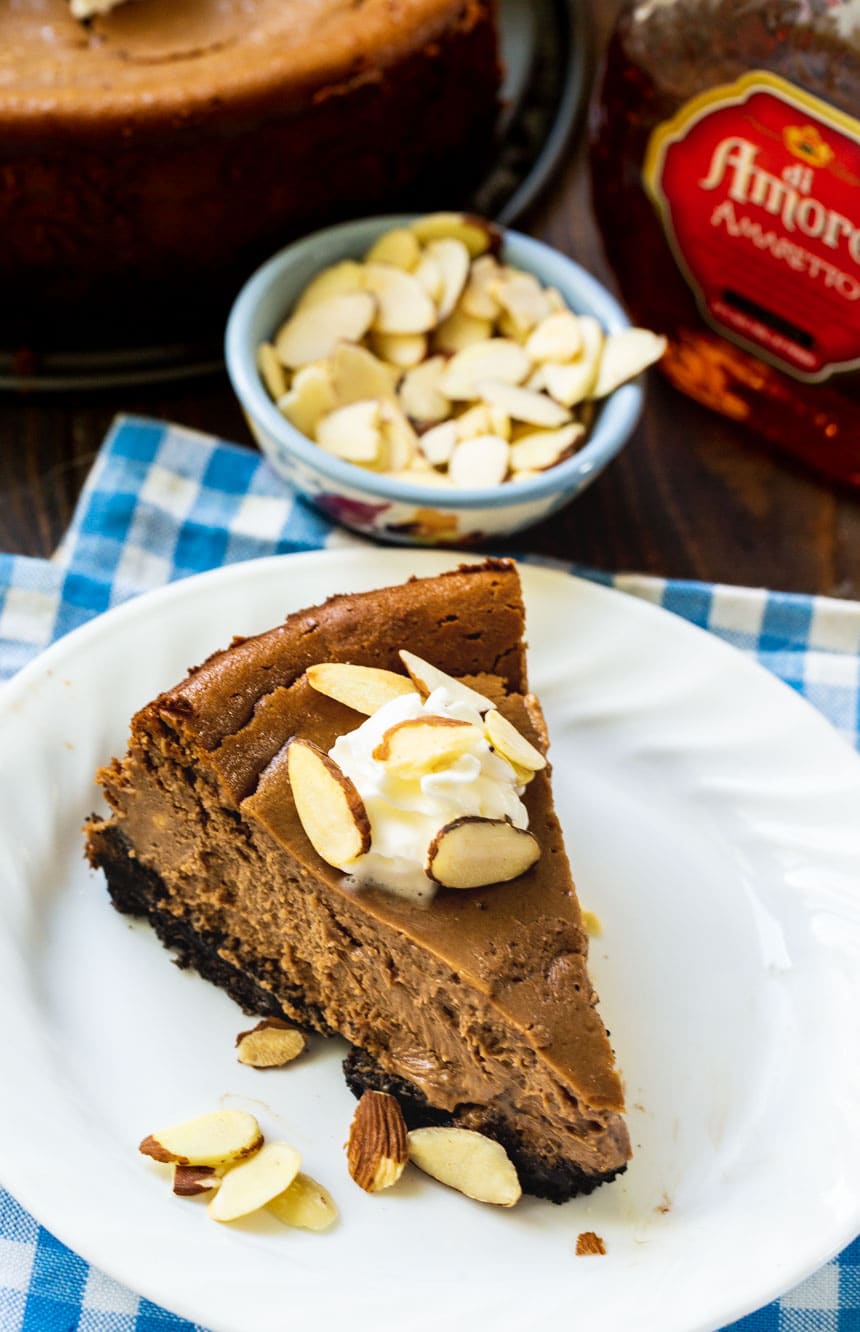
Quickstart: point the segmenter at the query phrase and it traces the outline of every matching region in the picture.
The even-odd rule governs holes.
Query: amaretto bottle
[[[608,255],[636,321],[668,334],[671,346],[661,366],[678,388],[837,479],[860,485],[860,0],[640,0],[625,7],[612,38],[592,120],[593,197]]]

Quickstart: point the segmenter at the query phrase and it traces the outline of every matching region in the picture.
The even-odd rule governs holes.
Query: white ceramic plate
[[[527,1198],[512,1213],[475,1204],[413,1172],[382,1197],[365,1196],[347,1178],[342,1149],[353,1103],[339,1075],[340,1042],[317,1041],[311,1056],[286,1071],[258,1072],[236,1064],[232,1039],[248,1022],[220,991],[174,966],[149,930],[110,910],[102,882],[82,861],[80,823],[95,801],[95,766],[123,749],[130,712],[235,633],[251,633],[334,591],[367,589],[451,565],[452,555],[353,549],[241,564],[157,592],[106,615],[59,643],[6,688],[0,721],[4,776],[0,849],[0,1037],[4,1049],[0,1103],[0,1180],[57,1235],[102,1269],[158,1302],[209,1327],[244,1332],[347,1325],[354,1332],[427,1332],[472,1326],[519,1332],[560,1321],[593,1332],[692,1332],[721,1326],[790,1287],[839,1249],[860,1226],[860,819],[860,761],[805,703],[738,654],[652,606],[554,572],[524,567],[533,684],[542,696],[552,732],[556,795],[582,900],[605,927],[592,947],[592,967],[627,1085],[635,1160],[622,1180],[561,1208]],[[295,1144],[341,1205],[342,1221],[325,1237],[286,1230],[268,1218],[225,1228],[209,1221],[199,1202],[174,1199],[159,1169],[136,1154],[138,1139],[160,1126],[223,1104],[248,1106],[266,1130]],[[603,1258],[574,1257],[577,1234],[592,1229],[607,1241]]]

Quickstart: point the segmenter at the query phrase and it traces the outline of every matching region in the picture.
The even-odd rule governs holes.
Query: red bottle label
[[[771,73],[756,70],[730,85],[719,86],[685,104],[673,118],[655,128],[649,141],[643,175],[679,265],[694,292],[704,317],[717,331],[799,379],[814,381],[860,366],[860,123]]]

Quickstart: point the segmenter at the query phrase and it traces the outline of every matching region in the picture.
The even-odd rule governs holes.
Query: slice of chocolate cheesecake
[[[543,714],[527,687],[522,596],[515,567],[509,562],[493,561],[374,592],[335,597],[256,638],[235,641],[134,716],[128,753],[98,774],[113,813],[87,823],[87,855],[104,872],[116,907],[148,917],[162,941],[251,1012],[282,1016],[325,1034],[340,1033],[353,1047],[344,1067],[352,1090],[385,1089],[398,1096],[409,1125],[451,1123],[478,1130],[501,1141],[517,1167],[523,1190],[560,1202],[623,1171],[630,1154],[621,1086],[586,966],[587,941],[552,799]],[[344,690],[337,662],[367,668],[382,696]]]

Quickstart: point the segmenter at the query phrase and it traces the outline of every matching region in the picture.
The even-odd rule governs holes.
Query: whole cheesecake
[[[631,1155],[620,1082],[587,970],[587,939],[553,803],[548,765],[522,787],[528,831],[504,834],[535,841],[540,858],[506,881],[439,887],[430,901],[392,890],[380,872],[363,886],[321,856],[305,827],[297,776],[288,759],[297,737],[319,755],[354,737],[365,717],[313,684],[316,663],[344,663],[399,673],[400,687],[411,689],[396,648],[401,645],[481,693],[537,752],[546,749],[546,730],[537,700],[527,691],[522,599],[516,569],[506,561],[489,563],[379,591],[339,598],[290,616],[280,627],[219,652],[134,717],[128,754],[99,773],[112,813],[88,823],[88,855],[104,872],[116,907],[148,918],[163,941],[252,1012],[286,1017],[325,1034],[340,1033],[353,1047],[344,1067],[352,1090],[385,1090],[398,1097],[409,1125],[456,1124],[483,1132],[505,1145],[525,1191],[559,1201],[613,1179]],[[454,819],[459,831],[476,819]],[[499,753],[483,744],[493,764]]]
[[[0,346],[70,347],[82,342],[108,346],[114,338],[170,344],[214,321],[214,335],[231,296],[254,265],[283,243],[320,223],[393,206],[442,205],[456,198],[464,180],[476,178],[491,143],[499,78],[493,0],[235,0],[131,0],[84,23],[73,17],[68,0],[4,0],[0,12],[0,276]]]

